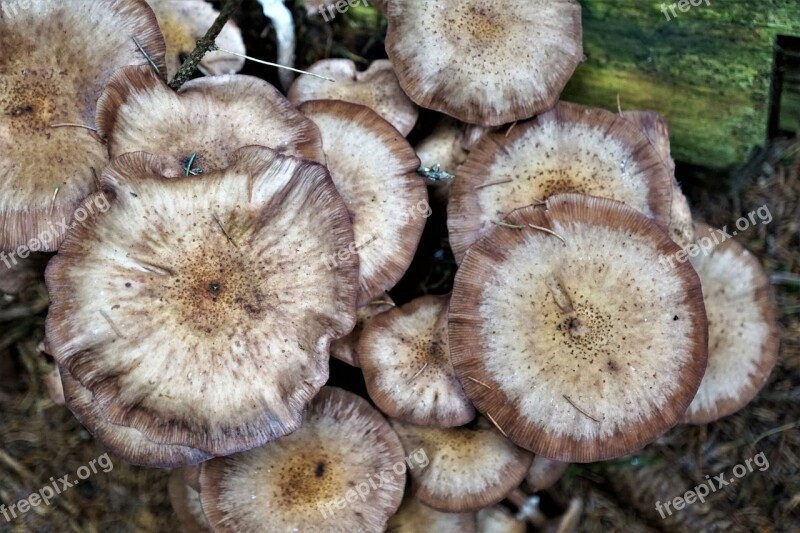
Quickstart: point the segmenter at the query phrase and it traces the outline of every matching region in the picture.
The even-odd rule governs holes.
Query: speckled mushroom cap
[[[317,125],[321,133],[328,169],[352,216],[355,236],[351,247],[339,251],[336,256],[325,257],[326,264],[334,266],[340,257],[357,253],[360,261],[359,294],[358,305],[363,305],[392,289],[402,277],[412,260],[417,249],[427,217],[431,211],[424,182],[416,172],[419,167],[419,161],[410,145],[391,125],[366,106],[341,101],[322,100],[306,102],[299,109]]]
[[[367,106],[392,125],[404,136],[410,133],[418,119],[418,108],[401,89],[391,64],[388,60],[379,60],[372,62],[367,70],[360,72],[353,61],[346,59],[325,59],[315,63],[308,68],[308,72],[335,80],[335,83],[307,74],[300,75],[293,83],[288,93],[289,100],[295,105],[314,100],[339,100]]]
[[[501,505],[496,505],[479,510],[477,514],[478,529],[478,533],[525,533],[527,530],[526,523],[515,518],[506,508]]]
[[[554,460],[541,456],[536,456],[533,461],[526,477],[526,482],[529,488],[532,492],[536,492],[550,488],[560,479],[568,467],[569,463]]]
[[[403,89],[418,105],[450,115],[464,122],[488,126],[493,126],[529,118],[552,107],[583,56],[580,6],[576,0],[501,0],[494,2],[475,0],[442,0],[435,2],[420,2],[416,0],[393,0],[387,7],[388,28],[386,49]]]
[[[632,206],[666,227],[669,221],[672,180],[658,153],[644,134],[629,122],[608,111],[561,102],[556,108],[530,121],[516,125],[511,131],[486,134],[459,170],[452,187],[448,209],[448,226],[451,246],[458,262],[462,259],[466,249],[514,209],[540,202],[552,194],[575,192],[614,199]]]
[[[424,449],[430,463],[426,466],[410,469],[413,496],[425,504],[441,511],[450,512],[474,511],[499,502],[523,480],[532,460],[531,454],[515,445],[484,419],[478,419],[476,423],[468,427],[442,429],[414,426],[394,419],[390,421],[407,451]]]
[[[48,234],[47,243],[40,251],[55,251],[64,237],[59,224],[68,223],[75,208],[95,187],[92,168],[100,169],[108,160],[106,146],[93,131],[80,127],[53,127],[53,125],[72,123],[94,128],[96,103],[102,89],[114,70],[124,65],[147,65],[146,60],[133,41],[135,37],[164,73],[164,42],[152,12],[143,0],[72,0],[65,2],[46,0],[32,0],[24,2],[4,2],[0,14],[0,130],[0,217],[0,251],[12,251]]]
[[[23,259],[16,256],[12,257],[6,254],[0,253],[0,292],[14,295],[19,293],[38,280],[43,280],[45,268],[52,254],[46,253],[32,253]]]
[[[777,360],[780,341],[780,334],[775,303],[769,280],[758,259],[733,239],[723,239],[719,232],[704,224],[698,223],[698,246],[688,249],[689,257],[701,280],[709,326],[708,367],[697,394],[686,413],[685,420],[690,423],[704,424],[729,415],[741,409],[750,402],[766,383]]]
[[[474,513],[448,513],[436,510],[422,503],[415,498],[409,496],[405,498],[397,513],[389,519],[387,532],[394,533],[418,533],[424,531],[444,533],[477,533],[476,517]]]
[[[353,241],[350,217],[327,172],[320,165],[283,156],[263,147],[246,147],[233,154],[229,168],[196,178],[165,178],[157,157],[137,152],[116,158],[103,172],[100,185],[111,206],[73,228],[45,274],[51,303],[46,323],[46,338],[55,360],[94,394],[95,403],[109,422],[137,429],[154,442],[188,446],[218,456],[262,445],[300,427],[303,409],[327,379],[329,342],[352,330],[355,320],[355,288],[358,266],[355,256],[328,270],[319,258]]]
[[[202,38],[220,14],[205,0],[147,0],[155,14],[166,43],[167,79],[173,78],[184,59],[195,49],[197,41]],[[203,57],[199,66],[202,71],[211,75],[234,74],[243,68],[246,59],[218,51],[209,51]],[[233,20],[229,20],[214,41],[221,48],[245,55],[246,51],[240,30]]]
[[[213,456],[199,450],[186,446],[157,443],[149,439],[137,429],[111,423],[104,418],[105,414],[96,401],[92,393],[70,374],[66,368],[59,368],[66,406],[72,411],[77,420],[106,448],[115,455],[132,464],[152,467],[169,468],[198,463],[209,459]]]
[[[679,247],[650,219],[620,202],[574,194],[550,196],[545,205],[518,209],[468,250],[455,279],[449,314],[449,337],[453,364],[466,392],[479,411],[493,418],[515,443],[545,457],[567,462],[591,462],[627,454],[654,440],[680,420],[698,388],[706,365],[708,332],[699,279],[687,262],[666,270],[660,258],[681,252]]]
[[[112,77],[98,104],[98,126],[100,132],[108,137],[108,148],[112,158],[130,152],[145,151],[158,155],[168,177],[203,174],[226,167],[235,151],[243,146],[256,145],[269,147],[282,154],[324,163],[320,134],[312,122],[295,109],[274,87],[261,79],[242,75],[211,76],[188,81],[177,94],[146,68],[127,68],[119,71]]]
[[[428,295],[416,299],[405,305],[393,309],[374,318],[365,325],[358,347],[358,355],[370,398],[388,416],[421,426],[454,427],[466,424],[474,418],[475,411],[456,376],[451,362],[447,337],[447,312],[449,296]]]
[[[359,340],[365,324],[378,315],[394,308],[395,304],[387,293],[376,299],[357,309],[357,316],[356,325],[352,332],[342,338],[334,340],[331,345],[331,356],[336,358],[354,367],[360,367],[357,350]]]
[[[363,532],[383,532],[388,518],[396,512],[402,500],[406,479],[403,449],[397,435],[383,417],[362,398],[338,388],[325,387],[311,403],[302,427],[292,434],[248,452],[203,463],[201,474],[201,497],[204,511],[215,531],[240,533],[300,531]]]
[[[184,531],[195,533],[204,533],[213,531],[203,512],[199,492],[185,483],[183,473],[179,470],[174,470],[169,478],[168,485],[169,499],[175,513],[183,526]]]

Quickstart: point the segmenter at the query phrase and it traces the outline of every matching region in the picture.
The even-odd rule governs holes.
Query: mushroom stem
[[[174,77],[169,83],[170,88],[176,91],[189,79],[206,53],[214,48],[216,38],[236,10],[240,7],[242,0],[227,0],[222,7],[218,16],[203,38],[197,41],[197,46],[183,63]]]
[[[547,520],[545,516],[539,509],[539,504],[540,498],[534,494],[530,496],[524,493],[521,489],[517,488],[512,491],[506,498],[519,509],[515,518],[518,520],[526,520],[536,527],[540,529],[546,527]]]

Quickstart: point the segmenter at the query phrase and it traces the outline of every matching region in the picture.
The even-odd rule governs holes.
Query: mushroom
[[[436,510],[424,504],[412,497],[406,497],[396,514],[388,520],[387,533],[418,533],[424,531],[429,531],[445,533],[455,532],[462,533],[477,533],[476,515],[472,513],[449,513]]]
[[[478,533],[525,533],[527,530],[525,522],[516,519],[506,508],[501,505],[496,505],[479,510],[477,514],[478,528]]]
[[[653,441],[680,420],[699,386],[707,361],[708,331],[699,278],[687,262],[665,272],[660,260],[681,250],[654,221],[621,202],[575,194],[551,196],[544,205],[519,208],[468,250],[455,279],[449,314],[449,336],[452,361],[466,393],[479,411],[491,419],[517,444],[547,458],[568,462],[598,461],[630,453]]]
[[[562,476],[568,467],[569,463],[553,460],[540,456],[536,456],[533,461],[526,477],[526,482],[529,488],[533,492],[538,492],[552,487]]]
[[[421,426],[452,427],[467,424],[475,417],[475,409],[467,398],[454,372],[450,357],[447,336],[447,312],[449,297],[429,295],[418,298],[407,304],[388,311],[372,319],[365,325],[358,347],[358,355],[370,398],[388,416]]]
[[[215,531],[224,532],[344,531],[382,532],[401,503],[406,479],[403,449],[397,435],[381,415],[364,400],[352,393],[333,387],[325,387],[311,403],[302,427],[295,432],[254,450],[204,463],[201,470],[201,498],[204,511]]]
[[[130,152],[145,151],[158,155],[168,177],[204,174],[227,167],[233,153],[242,146],[257,145],[269,147],[283,154],[324,163],[320,134],[312,123],[292,106],[273,86],[258,78],[241,75],[212,76],[190,80],[176,93],[146,68],[124,68],[113,76],[98,103],[98,130],[108,137],[108,149],[112,158]]]
[[[769,281],[759,261],[734,239],[727,239],[716,230],[698,222],[698,243],[686,249],[690,261],[700,277],[709,324],[708,366],[700,387],[685,416],[686,423],[705,424],[729,415],[741,409],[751,401],[766,383],[777,360],[780,341],[780,331],[777,319],[777,311]]]
[[[421,162],[421,170],[426,180],[426,184],[430,185],[442,201],[446,202],[449,195],[450,188],[458,168],[466,160],[468,152],[464,145],[465,133],[455,120],[445,116],[437,125],[431,134],[415,146],[415,150]],[[425,169],[429,169],[431,173],[425,174]]]
[[[183,61],[196,48],[196,42],[204,36],[219,14],[206,0],[147,0],[155,14],[166,43],[166,58],[167,76],[170,80],[175,75]],[[218,51],[209,51],[203,56],[198,69],[209,75],[234,74],[243,68],[245,59]],[[244,55],[246,51],[241,32],[233,20],[229,20],[223,27],[215,41],[218,47]]]
[[[410,133],[418,118],[418,107],[409,99],[400,87],[391,64],[388,60],[378,60],[373,62],[366,71],[359,72],[354,62],[346,59],[325,59],[315,63],[308,68],[308,72],[317,76],[306,74],[299,76],[292,85],[288,93],[289,101],[298,106],[311,100],[339,100],[367,106],[392,125],[404,136]],[[330,83],[327,79],[333,79],[336,83]]]
[[[159,157],[139,152],[118,157],[103,172],[100,182],[111,208],[72,228],[57,255],[50,262],[45,276],[52,304],[46,321],[46,338],[54,359],[94,395],[96,409],[111,423],[136,429],[154,442],[191,447],[213,455],[228,454],[262,445],[299,428],[303,409],[328,378],[329,342],[353,330],[358,266],[356,257],[341,261],[336,269],[327,269],[318,258],[347,245],[353,238],[349,215],[326,170],[314,163],[284,156],[264,147],[245,147],[233,154],[228,168],[202,177],[165,178]]]
[[[65,3],[46,0],[27,0],[18,6],[8,6],[13,15],[0,17],[0,45],[3,66],[0,72],[0,166],[0,251],[11,252],[30,245],[33,240],[42,244],[39,252],[56,251],[64,236],[59,225],[68,223],[76,206],[96,188],[92,170],[102,168],[108,160],[106,146],[94,130],[96,103],[102,89],[114,70],[125,65],[148,65],[148,60],[164,75],[164,42],[152,12],[143,0],[71,0]]]
[[[365,324],[378,315],[394,308],[395,304],[387,293],[383,296],[357,309],[357,316],[356,325],[352,332],[344,337],[334,340],[331,345],[331,356],[332,356],[354,367],[360,367],[357,350],[358,344]]]
[[[12,257],[3,252],[0,252],[0,293],[4,293],[14,295],[18,294],[34,283],[43,279],[45,268],[52,254],[46,253],[32,253],[24,258],[16,257]]]
[[[183,473],[179,470],[174,470],[169,478],[168,485],[168,492],[170,501],[174,511],[183,527],[185,531],[192,533],[204,533],[213,531],[203,512],[199,492],[185,483]]]
[[[523,480],[532,460],[532,455],[516,446],[482,418],[472,425],[458,428],[428,428],[411,425],[392,419],[391,423],[400,438],[406,451],[418,449],[424,449],[429,459],[429,464],[423,468],[410,470],[413,496],[423,503],[440,511],[451,512],[476,511],[481,508],[499,502]]]
[[[580,6],[576,0],[502,0],[491,2],[476,0],[442,0],[438,2],[421,2],[414,0],[391,0],[387,9],[388,27],[386,49],[403,90],[417,104],[452,116],[464,122],[486,126],[494,126],[529,118],[552,107],[583,56]]]
[[[425,184],[415,171],[419,168],[419,161],[410,145],[391,125],[367,107],[342,101],[322,100],[306,102],[299,109],[319,127],[329,172],[353,217],[355,240],[336,254],[322,259],[329,268],[336,265],[341,257],[358,254],[360,265],[358,306],[362,306],[393,288],[402,277],[412,260],[417,249],[427,217],[431,214]]]
[[[518,124],[509,132],[487,133],[460,168],[452,187],[448,207],[448,226],[451,245],[456,259],[460,262],[467,248],[515,209],[541,201],[556,193],[576,192],[619,200],[653,218],[664,227],[668,226],[672,191],[671,178],[658,153],[644,134],[626,120],[609,111],[560,102],[556,108],[527,122]]]

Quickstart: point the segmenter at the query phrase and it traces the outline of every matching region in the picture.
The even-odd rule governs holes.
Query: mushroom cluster
[[[528,496],[551,487],[572,463],[598,461],[634,453],[679,423],[707,423],[742,408],[762,388],[777,358],[778,334],[769,285],[757,260],[734,241],[706,248],[714,232],[694,221],[676,180],[665,119],[650,111],[612,112],[559,101],[560,92],[582,58],[580,7],[576,0],[396,1],[386,3],[388,60],[376,60],[363,73],[349,60],[322,60],[296,80],[286,95],[260,78],[236,74],[243,64],[219,49],[200,63],[201,76],[175,89],[167,82],[217,15],[206,2],[158,0],[32,0],[30,9],[0,16],[0,255],[0,290],[14,292],[44,273],[50,300],[44,351],[56,361],[66,407],[109,450],[132,464],[173,469],[169,494],[180,520],[190,531],[524,531],[527,523],[569,530],[581,512],[578,499],[551,525]],[[414,260],[431,210],[426,184],[446,203],[447,229],[458,268],[451,293],[410,297],[395,289]],[[437,127],[414,148],[406,138],[418,122],[418,105],[441,113]],[[345,388],[331,386],[331,356],[349,364],[364,381]],[[230,22],[217,37],[224,48],[245,52],[238,29]],[[32,45],[30,35],[57,34],[62,42],[58,55]]]

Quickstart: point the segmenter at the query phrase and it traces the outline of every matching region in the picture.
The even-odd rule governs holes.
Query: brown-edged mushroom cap
[[[617,200],[625,203],[653,218],[664,227],[668,225],[671,196],[671,178],[658,153],[644,134],[629,122],[609,111],[560,102],[556,108],[530,121],[516,125],[510,132],[487,133],[459,170],[453,185],[448,206],[448,226],[451,245],[457,260],[461,260],[467,248],[512,210],[541,201],[553,194],[575,192]]]
[[[315,125],[293,107],[273,86],[258,78],[241,75],[211,76],[188,81],[177,93],[146,68],[125,68],[117,72],[109,82],[98,104],[98,130],[108,137],[108,149],[112,158],[130,152],[144,151],[158,155],[168,177],[205,174],[226,167],[235,151],[243,146],[256,145],[269,147],[282,154],[324,163],[321,140]]]
[[[480,510],[477,514],[478,533],[525,533],[527,530],[525,521],[517,520],[510,511],[501,505],[495,505]]]
[[[406,479],[403,449],[398,437],[380,413],[360,397],[338,388],[325,387],[311,403],[302,427],[295,432],[254,450],[204,463],[201,472],[201,497],[204,511],[215,531],[236,533],[302,531],[348,531],[383,532],[389,517],[396,512],[402,500]]]
[[[342,338],[334,340],[331,345],[331,356],[336,358],[354,367],[360,367],[357,350],[359,341],[365,324],[378,315],[394,308],[395,304],[388,294],[384,295],[373,301],[357,309],[357,316],[356,325],[352,332]]]
[[[391,420],[392,425],[399,436],[406,451],[422,449],[430,460],[427,466],[408,470],[412,481],[412,494],[423,503],[436,509],[447,512],[476,511],[480,508],[498,503],[523,480],[532,460],[532,455],[512,443],[487,421],[480,419],[469,427],[443,429],[422,427]]]
[[[447,334],[447,311],[449,296],[428,295],[416,299],[405,305],[393,309],[374,318],[365,325],[358,347],[358,355],[370,398],[388,416],[420,426],[451,427],[464,425],[475,417],[475,409],[465,394],[451,364]]]
[[[46,253],[32,253],[24,258],[16,256],[10,256],[4,252],[0,251],[0,292],[14,295],[19,293],[38,280],[43,280],[45,268],[52,254]]]
[[[204,533],[213,531],[204,514],[200,498],[199,492],[184,482],[184,474],[179,470],[174,470],[169,478],[168,485],[168,492],[171,505],[180,522],[183,526],[183,530],[189,533]]]
[[[391,64],[388,60],[378,60],[373,62],[366,71],[360,72],[352,61],[347,59],[325,59],[315,63],[308,68],[308,72],[335,80],[335,84],[325,79],[305,74],[301,75],[295,80],[288,93],[289,100],[295,105],[314,100],[339,100],[367,106],[396,128],[404,137],[410,133],[418,118],[418,108],[401,89]]]
[[[536,456],[533,461],[526,477],[526,482],[529,488],[532,492],[536,492],[550,488],[560,479],[568,467],[569,463],[549,459],[542,456]]]
[[[71,229],[57,256],[51,260],[45,277],[52,302],[46,323],[47,340],[56,361],[91,391],[108,421],[137,429],[152,441],[189,446],[220,456],[258,446],[298,429],[305,406],[327,379],[329,343],[354,328],[358,263],[355,256],[328,270],[317,258],[347,245],[354,238],[348,212],[324,168],[317,164],[283,156],[263,147],[245,147],[233,155],[230,168],[198,178],[165,178],[157,157],[136,152],[116,158],[103,172],[100,183],[111,207]]]
[[[183,61],[195,48],[198,42],[212,25],[219,14],[206,0],[147,0],[155,14],[166,43],[166,56],[167,78],[172,79]],[[246,59],[226,53],[212,50],[205,54],[199,64],[199,69],[207,74],[213,75],[234,74],[243,68]],[[245,55],[246,51],[241,32],[233,20],[229,20],[215,39],[215,43],[219,48]]]
[[[391,125],[367,107],[342,101],[323,100],[307,102],[299,108],[319,127],[328,168],[335,184],[352,215],[355,240],[334,255],[319,258],[328,267],[335,265],[340,258],[358,253],[360,265],[358,306],[364,305],[394,287],[409,266],[417,249],[427,218],[431,212],[424,182],[416,172],[419,167],[419,161],[410,145]]]
[[[474,513],[449,513],[436,510],[422,503],[415,498],[407,496],[404,500],[398,511],[388,522],[387,533],[418,533],[424,531],[430,531],[444,533],[477,533],[476,517]]]
[[[518,209],[469,249],[456,276],[449,313],[449,337],[453,364],[466,392],[479,411],[489,416],[519,445],[546,457],[568,462],[589,462],[619,456],[641,448],[678,423],[694,396],[705,369],[707,353],[707,325],[699,278],[687,262],[667,271],[660,260],[681,250],[655,222],[624,204],[607,199],[574,194],[550,196],[545,205]]]
[[[4,2],[0,14],[0,174],[0,251],[12,251],[36,238],[43,242],[42,251],[55,251],[64,237],[59,225],[68,223],[75,208],[95,187],[92,168],[101,169],[109,159],[106,146],[94,132],[96,103],[105,84],[116,69],[124,65],[147,65],[147,60],[137,47],[135,39],[164,74],[164,42],[152,11],[143,0],[71,0],[67,2],[31,0],[24,2]]]
[[[445,113],[467,123],[492,126],[529,118],[553,106],[583,56],[580,6],[576,0],[501,0],[494,2],[475,0],[443,0],[436,2],[421,2],[414,0],[392,0],[387,8],[388,27],[386,49],[403,89],[418,105]]]
[[[765,384],[777,360],[780,341],[780,332],[772,290],[768,279],[758,259],[735,240],[704,224],[698,223],[698,243],[687,249],[691,263],[699,275],[702,286],[709,327],[708,367],[697,394],[686,412],[685,418],[688,423],[701,424],[711,422],[740,410],[752,400]]]

